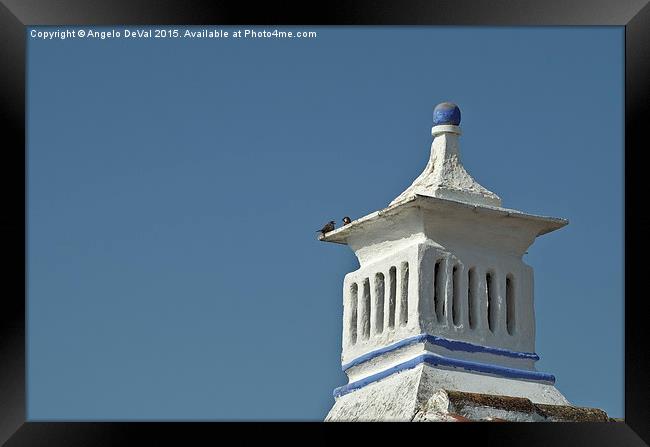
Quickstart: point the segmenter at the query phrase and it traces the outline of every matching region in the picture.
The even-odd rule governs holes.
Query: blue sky
[[[28,419],[169,420],[322,420],[333,403],[332,389],[347,382],[340,366],[342,277],[358,265],[348,247],[317,242],[314,230],[347,214],[354,219],[387,206],[422,170],[428,158],[433,107],[444,100],[456,102],[462,110],[462,156],[465,167],[479,182],[502,197],[504,207],[570,219],[567,227],[539,238],[524,259],[535,269],[538,369],[556,375],[558,388],[576,405],[601,407],[614,417],[623,417],[623,128],[623,27],[553,28],[383,27],[280,27],[288,31],[318,31],[315,39],[71,39],[46,41],[28,38],[28,378]]]

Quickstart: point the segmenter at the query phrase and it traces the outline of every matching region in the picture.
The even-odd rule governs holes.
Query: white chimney
[[[502,207],[500,198],[476,182],[463,168],[459,157],[460,111],[455,104],[443,103],[435,108],[430,159],[423,173],[386,208],[358,219],[321,237],[323,241],[349,245],[359,259],[360,269],[345,275],[343,287],[343,331],[342,366],[350,381],[334,391],[336,402],[325,420],[411,420],[415,411],[443,390],[526,398],[538,404],[569,405],[568,401],[554,386],[554,376],[536,370],[533,269],[522,261],[522,256],[537,237],[565,226],[568,222],[563,219],[533,215]]]

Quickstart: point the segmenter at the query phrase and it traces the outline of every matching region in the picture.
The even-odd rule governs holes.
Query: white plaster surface
[[[526,227],[518,229],[522,243],[511,242],[518,237],[514,227],[500,233],[491,229],[488,221],[483,227],[482,235],[473,223],[461,220],[455,225],[450,221],[438,219],[438,226],[426,221],[437,219],[426,210],[410,216],[414,220],[404,226],[420,224],[420,232],[397,240],[392,244],[381,243],[368,246],[360,245],[358,241],[351,241],[351,245],[358,248],[361,267],[345,276],[343,288],[344,313],[342,362],[347,363],[361,355],[414,335],[425,333],[486,346],[524,352],[535,352],[535,332],[532,270],[520,257],[535,237]],[[511,278],[511,331],[507,330],[506,276]],[[402,306],[403,285],[406,285],[407,323],[398,322]],[[488,307],[487,273],[493,278]],[[408,266],[408,281],[404,282],[401,273],[406,262]],[[437,283],[434,273],[437,260],[441,271]],[[370,308],[363,303],[364,291],[369,295]],[[383,282],[376,288],[377,274],[383,275]],[[454,287],[453,272],[454,266],[457,270],[456,291]],[[498,363],[509,365],[506,359],[493,358]],[[396,285],[392,284],[391,268],[395,271]],[[383,314],[382,323],[378,325],[375,317]],[[388,321],[394,315],[395,324],[392,329]],[[362,326],[369,319],[369,330],[363,330]],[[389,305],[394,298],[396,306],[392,310]],[[356,328],[356,340],[353,335],[352,325]],[[473,281],[470,288],[470,269]],[[489,312],[493,317],[489,325]],[[454,310],[457,316],[454,322]]]
[[[401,421],[454,420],[449,417],[450,408],[444,390],[460,391],[494,395],[526,398],[535,403],[555,405],[571,405],[554,386],[550,385],[454,371],[445,371],[425,364],[421,364],[412,369],[397,373],[338,398],[324,421]],[[478,419],[486,417],[506,418],[510,420],[535,421],[541,419],[535,415],[514,413],[492,408],[476,408],[467,416]]]
[[[430,159],[424,170],[405,191],[394,200],[391,205],[417,194],[450,199],[476,204],[500,206],[502,201],[496,194],[483,187],[468,174],[460,162],[459,136],[461,132],[458,126],[449,125],[433,126],[432,133],[434,137],[431,147]]]
[[[411,416],[415,414],[422,367],[420,366],[413,369],[394,374],[380,381],[367,386],[356,391],[337,398],[335,403],[324,421],[372,421],[376,420],[389,421],[399,421],[410,420]]]
[[[427,396],[439,389],[462,391],[476,393],[506,396],[527,398],[536,403],[556,405],[570,405],[568,400],[553,385],[529,381],[511,379],[486,375],[453,370],[443,370],[424,363],[420,383],[421,391]]]

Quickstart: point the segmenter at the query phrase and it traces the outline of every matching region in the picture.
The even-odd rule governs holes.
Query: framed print
[[[1,0],[0,11],[0,64],[5,156],[3,232],[5,289],[0,320],[0,440],[7,445],[122,445],[137,439],[219,439],[225,429],[246,431],[249,424],[272,435],[284,430],[315,431],[332,440],[354,431],[402,430],[405,424],[341,424],[347,420],[498,421],[506,424],[436,424],[437,434],[517,445],[643,445],[650,442],[644,300],[635,286],[643,276],[636,211],[641,162],[635,160],[647,145],[646,121],[650,94],[650,8],[647,1],[446,1],[290,3]],[[380,416],[418,400],[449,402],[444,418],[423,413],[391,418]],[[417,393],[377,387],[385,378],[420,370]],[[419,385],[436,376],[450,387],[446,396],[433,395]],[[518,424],[514,421],[561,421],[554,424]]]

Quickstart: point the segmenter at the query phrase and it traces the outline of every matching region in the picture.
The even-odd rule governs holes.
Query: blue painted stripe
[[[546,383],[551,384],[555,384],[555,377],[551,374],[535,371],[530,371],[477,362],[449,358],[435,354],[428,353],[419,356],[407,361],[365,378],[335,389],[333,393],[335,398],[344,395],[387,377],[395,373],[413,368],[422,363],[426,363],[433,366],[439,366],[462,369],[467,371],[493,375],[500,377]]]
[[[462,341],[453,340],[424,333],[407,338],[388,346],[369,352],[358,357],[347,363],[342,365],[343,371],[379,356],[407,346],[419,343],[426,342],[454,351],[475,352],[485,353],[502,356],[520,359],[530,359],[535,361],[539,360],[539,356],[534,353],[511,351],[506,349],[484,346]]]

